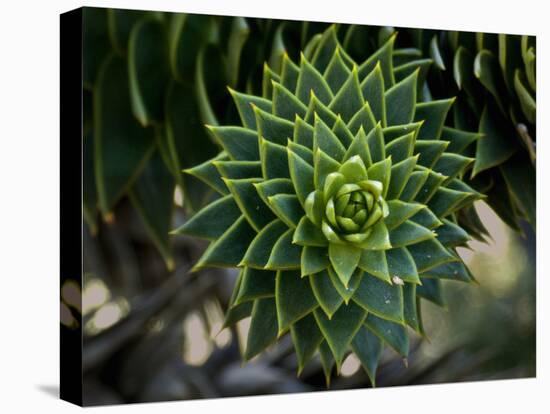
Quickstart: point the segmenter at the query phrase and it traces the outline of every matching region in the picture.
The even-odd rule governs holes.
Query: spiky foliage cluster
[[[454,52],[453,65],[453,77],[462,93],[462,120],[458,120],[459,114],[455,114],[455,123],[471,130],[476,129],[485,136],[477,142],[472,177],[478,182],[477,186],[487,194],[488,201],[498,214],[512,227],[518,229],[520,219],[526,219],[534,228],[536,223],[535,174],[536,111],[535,50],[535,38],[530,36],[475,33],[475,44],[469,44],[467,34],[452,32],[449,36],[448,43]]]
[[[261,65],[268,60],[264,71],[280,74],[284,53],[298,60],[300,49],[310,58],[326,24],[231,17],[109,9],[84,8],[84,39],[84,217],[92,233],[97,233],[98,220],[113,221],[121,200],[128,199],[142,221],[145,229],[170,268],[174,266],[169,231],[174,205],[172,196],[176,187],[184,194],[184,209],[191,215],[211,198],[210,190],[191,175],[182,176],[179,171],[206,160],[218,151],[216,143],[211,140],[201,124],[233,124],[238,121],[238,115],[225,91],[225,85],[270,98],[271,88],[269,73],[261,79]],[[487,192],[489,203],[507,223],[516,228],[519,217],[525,216],[534,224],[534,167],[529,165],[528,152],[522,151],[520,141],[510,136],[522,131],[526,148],[535,148],[529,138],[535,139],[534,111],[535,91],[535,48],[533,37],[518,37],[407,29],[401,29],[398,45],[393,51],[393,64],[398,77],[413,67],[420,67],[418,101],[425,101],[457,95],[456,109],[445,123],[463,130],[479,131],[491,139],[478,140],[463,149],[461,154],[476,158],[478,176],[470,184],[479,191]],[[340,25],[337,31],[343,46],[356,61],[363,61],[392,35],[394,28]],[[485,231],[473,208],[461,210],[459,222],[475,236],[481,237]],[[483,111],[486,96],[501,103],[492,105],[509,121],[494,120],[488,111],[482,132],[479,117]],[[518,72],[516,90],[509,92],[497,61],[505,63],[507,73]],[[473,66],[476,52],[481,75],[478,82]],[[490,88],[490,79],[482,73],[493,73],[497,88]],[[517,45],[521,46],[521,59],[509,58],[519,54]],[[456,65],[460,70],[453,71],[454,60],[464,62]]]
[[[430,58],[434,63],[427,76],[427,82],[422,92],[426,99],[446,97],[453,93],[457,98],[452,115],[448,117],[446,124],[463,130],[479,132],[483,137],[470,148],[466,148],[464,154],[475,158],[471,175],[465,177],[470,184],[487,195],[487,201],[502,219],[513,228],[519,229],[520,220],[525,219],[534,227],[536,223],[535,167],[536,149],[536,47],[534,36],[411,29],[400,29],[399,44],[400,48],[411,48],[410,53],[418,57]],[[466,210],[461,216],[461,223],[479,237],[486,233],[474,210]],[[394,28],[370,28],[369,37],[383,39],[395,30]],[[358,28],[347,32],[356,37],[366,29]]]
[[[109,223],[116,220],[116,210],[123,200],[128,200],[142,221],[145,230],[163,257],[169,270],[175,266],[169,233],[174,209],[173,195],[176,187],[183,193],[185,211],[189,215],[206,203],[211,195],[210,189],[191,176],[182,176],[181,170],[206,160],[217,153],[219,149],[203,127],[203,123],[230,123],[239,119],[236,110],[226,110],[231,101],[225,92],[225,86],[242,87],[253,93],[261,93],[261,66],[266,59],[277,68],[285,50],[297,52],[308,37],[320,29],[317,23],[273,21],[262,19],[96,8],[83,8],[84,193],[84,218],[92,235],[97,232],[100,218]]]
[[[264,68],[264,98],[230,90],[242,119],[242,126],[212,126],[208,128],[224,150],[215,158],[187,171],[216,190],[220,197],[175,231],[212,241],[194,269],[210,266],[240,267],[240,272],[226,319],[226,327],[250,315],[251,321],[244,358],[249,360],[289,331],[293,339],[300,370],[318,351],[328,379],[335,363],[338,370],[349,351],[357,354],[372,382],[384,343],[406,358],[409,344],[407,326],[423,335],[419,303],[421,297],[441,304],[441,279],[470,281],[474,280],[454,250],[468,241],[469,235],[457,224],[456,213],[481,196],[460,179],[474,160],[459,153],[479,136],[455,129],[442,126],[454,99],[417,102],[417,91],[422,89],[421,68],[415,64],[393,69],[394,35],[367,59],[356,63],[339,44],[334,26],[309,44],[298,65],[284,55],[280,71]]]

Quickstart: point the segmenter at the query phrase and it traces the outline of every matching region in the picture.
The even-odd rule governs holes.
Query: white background
[[[2,2],[0,30],[0,364],[0,411],[6,413],[32,412],[51,413],[75,412],[79,409],[54,397],[59,375],[58,327],[59,303],[59,114],[59,13],[81,6],[80,2],[65,0],[32,2],[20,0]],[[548,194],[548,156],[549,60],[549,13],[543,0],[483,1],[456,0],[451,2],[410,0],[312,2],[304,0],[247,1],[183,0],[127,0],[123,1],[91,1],[84,5],[105,6],[313,20],[337,22],[533,34],[537,34],[538,112],[538,206],[537,379],[331,392],[269,397],[237,398],[88,409],[89,412],[214,412],[290,412],[341,412],[349,410],[374,413],[420,412],[424,413],[543,412],[549,409],[549,351],[548,251],[549,245]]]

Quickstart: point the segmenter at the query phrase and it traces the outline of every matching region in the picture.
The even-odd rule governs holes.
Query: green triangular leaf
[[[385,197],[389,200],[395,199],[399,198],[403,191],[406,185],[411,174],[417,163],[418,156],[414,156],[392,165],[391,170],[391,177],[388,189]]]
[[[319,149],[337,161],[342,159],[345,153],[345,148],[337,137],[323,121],[320,117],[316,117],[314,126],[313,149],[315,153]]]
[[[248,361],[263,351],[277,339],[278,328],[277,321],[276,307],[274,298],[263,298],[255,301],[253,306],[250,327],[248,334],[246,349],[243,358]]]
[[[428,140],[436,140],[440,139],[441,134],[447,115],[454,100],[454,99],[437,100],[424,103],[418,103],[416,106],[414,120],[417,121],[424,121],[420,129],[418,137],[419,140],[427,139]]]
[[[256,118],[256,122],[258,131],[258,135],[270,141],[280,145],[286,145],[288,139],[293,137],[294,129],[294,123],[287,120],[271,114],[270,112],[263,111],[257,107],[253,107]]]
[[[192,168],[185,170],[184,172],[193,176],[199,179],[215,190],[219,193],[225,195],[229,193],[229,191],[221,178],[220,174],[214,163],[215,161],[222,160],[228,160],[228,156],[225,152],[221,152],[218,156],[210,160],[208,160]]]
[[[361,247],[365,249],[372,250],[385,250],[391,248],[391,244],[389,238],[389,233],[385,224],[383,220],[381,220],[373,226],[369,236],[365,241],[361,243]]]
[[[227,127],[218,127],[208,126],[209,131],[219,144],[220,144],[233,160],[251,161],[255,161],[259,160],[258,140],[257,134],[253,131],[245,128],[231,126]]]
[[[297,226],[304,213],[303,209],[296,195],[288,194],[278,194],[268,198],[269,205],[276,216],[280,218],[288,227],[293,228]]]
[[[328,245],[328,241],[320,229],[315,225],[311,222],[309,218],[304,216],[301,219],[294,233],[293,239],[293,243],[303,246],[312,246],[323,247]]]
[[[325,194],[329,198],[329,195],[325,193],[324,195],[321,190],[316,190],[309,194],[306,200],[304,205],[304,209],[308,218],[317,226],[321,226],[324,214],[324,209],[325,205],[324,198]],[[329,180],[336,175],[335,174],[343,180],[343,175],[335,173],[331,173],[328,177]]]
[[[400,200],[391,200],[387,202],[388,206],[389,214],[384,220],[387,227],[390,231],[398,226],[404,222],[408,219],[412,217],[420,211],[425,208],[422,204],[416,203],[412,203],[404,202]]]
[[[225,315],[224,321],[223,328],[234,326],[238,322],[243,319],[250,316],[253,308],[253,302],[246,302],[241,304],[230,307],[227,311]]]
[[[340,115],[345,122],[349,122],[352,118],[363,106],[364,102],[360,86],[356,66],[354,68],[346,81],[330,103],[329,107],[335,114]]]
[[[289,169],[292,181],[298,197],[303,206],[306,198],[314,189],[314,168],[296,154],[289,149],[288,150]]]
[[[433,170],[441,173],[450,178],[453,178],[458,175],[463,173],[466,169],[475,159],[467,157],[458,154],[448,153],[444,153],[434,165]]]
[[[252,241],[240,265],[243,265],[255,268],[263,269],[268,261],[275,244],[279,239],[288,229],[287,225],[278,219],[275,219],[261,230]]]
[[[263,177],[267,179],[286,178],[290,178],[290,173],[288,167],[288,159],[286,147],[261,138],[260,141],[260,150],[261,168]]]
[[[359,285],[364,273],[362,270],[358,269],[355,271],[350,280],[348,287],[346,288],[340,280],[333,268],[330,265],[327,269],[329,274],[330,279],[333,285],[341,296],[346,304],[348,304],[355,291]]]
[[[433,213],[440,218],[445,217],[457,210],[465,200],[472,198],[472,194],[460,191],[453,190],[449,188],[441,187],[435,193],[428,203],[428,206]]]
[[[340,50],[341,49],[337,48],[334,53],[324,73],[324,77],[329,85],[333,93],[336,94],[349,77],[350,71],[344,62],[341,56]]]
[[[397,285],[392,285],[373,276],[365,273],[352,299],[356,303],[367,311],[380,317],[386,319],[399,323],[404,323],[403,314],[403,296],[402,287]]]
[[[322,119],[331,129],[337,120],[337,116],[324,104],[314,95],[312,94],[310,101],[309,100],[308,110],[304,119],[308,124],[314,124],[315,118],[318,117]]]
[[[315,318],[334,356],[339,371],[344,356],[352,340],[366,318],[366,312],[354,303],[349,303],[351,304],[342,306],[333,316],[329,321],[324,312],[318,309],[314,311]]]
[[[408,220],[390,232],[390,240],[391,244],[394,248],[407,246],[413,244],[435,237],[435,234],[430,230],[412,221]]]
[[[234,198],[235,201],[249,222],[256,231],[260,231],[263,227],[273,220],[275,217],[269,208],[260,197],[254,185],[262,181],[260,178],[252,178],[248,179],[223,179]]]
[[[427,170],[428,174],[425,182],[418,192],[415,198],[415,201],[425,204],[427,203],[441,186],[444,181],[446,181],[447,177],[440,173],[436,172],[432,170]],[[420,171],[425,168],[419,166]]]
[[[347,126],[352,134],[357,134],[361,128],[368,134],[376,127],[377,123],[376,119],[371,110],[369,102],[365,102],[365,103],[353,116],[349,121]]]
[[[485,107],[481,116],[479,130],[484,136],[477,141],[477,146],[475,160],[472,173],[472,177],[483,171],[502,163],[511,157],[517,149],[516,141],[513,133],[514,129],[509,123],[492,105],[488,104]]]
[[[236,267],[241,261],[252,240],[257,234],[242,215],[226,232],[208,247],[193,269],[196,270],[207,266],[220,267]]]
[[[443,223],[429,208],[425,207],[413,216],[411,220],[431,230],[437,228],[443,224]]]
[[[400,200],[409,202],[415,199],[421,189],[427,180],[429,175],[429,169],[422,169],[424,170],[416,171],[412,172],[400,196]]]
[[[418,285],[416,288],[416,293],[418,296],[430,301],[440,306],[445,307],[445,303],[442,292],[441,283],[440,279],[434,279],[422,278],[422,285]]]
[[[294,122],[296,115],[303,117],[307,113],[307,108],[303,103],[298,100],[294,94],[279,83],[273,81],[273,112],[275,116],[286,119],[292,122]]]
[[[296,91],[296,95],[304,104],[308,104],[312,91],[323,103],[328,104],[333,99],[333,95],[327,83],[320,73],[308,62],[302,53],[300,66],[301,70],[297,82]]]
[[[333,357],[332,352],[326,341],[324,339],[319,348],[320,358],[324,373],[327,389],[330,385],[330,381],[333,367],[335,362]]]
[[[302,250],[301,261],[301,267],[302,277],[320,272],[328,268],[329,264],[330,265],[328,257],[328,251],[326,247],[304,246]]]
[[[346,245],[331,243],[329,245],[329,259],[337,275],[345,287],[348,287],[351,277],[358,265],[361,255],[361,249],[358,248],[351,245]]]
[[[417,94],[421,93],[425,85],[426,78],[433,62],[431,59],[417,59],[401,64],[395,67],[394,73],[396,82],[398,82],[404,79],[408,76],[412,74],[413,72],[418,71],[417,88]],[[394,62],[396,56],[394,54]]]
[[[375,334],[404,358],[408,357],[409,345],[409,340],[405,326],[379,318],[374,315],[370,314],[365,321],[366,327]]]
[[[397,248],[386,251],[386,255],[390,277],[394,278],[397,277],[403,281],[415,284],[420,283],[417,268],[413,257],[406,248]]]
[[[299,271],[278,271],[276,279],[276,295],[277,315],[280,335],[294,323],[315,309],[318,305],[317,301],[314,296],[309,282],[306,278],[302,278]]]
[[[332,130],[346,149],[349,146],[355,138],[345,123],[340,116],[338,116],[332,128]]]
[[[312,290],[319,304],[329,319],[331,319],[334,314],[340,307],[343,304],[344,300],[332,283],[329,275],[327,271],[323,270],[321,272],[309,275],[309,278]]]
[[[300,117],[296,117],[294,127],[294,131],[293,138],[296,143],[307,147],[308,148],[313,148],[313,127],[306,122]]]
[[[444,141],[448,141],[449,143],[447,149],[448,152],[463,153],[465,149],[475,141],[481,138],[482,136],[480,133],[463,131],[458,129],[448,127],[444,127],[442,131],[441,138]]]
[[[385,146],[385,150],[386,156],[392,156],[392,162],[395,164],[404,160],[412,156],[415,146],[415,136],[414,131],[401,137],[395,139],[390,142]]]
[[[213,164],[217,168],[219,172],[222,177],[231,179],[254,178],[261,178],[262,176],[261,161],[214,161]]]
[[[312,62],[319,71],[325,71],[334,53],[335,53],[338,48],[343,58],[347,65],[350,65],[351,58],[340,47],[336,31],[337,33],[336,25],[332,25],[322,34],[312,59]]]
[[[362,326],[357,333],[352,341],[351,346],[353,351],[359,359],[369,378],[374,387],[376,383],[376,373],[378,365],[383,349],[383,345],[379,338],[363,326]]]
[[[366,134],[364,132],[363,128],[360,128],[356,136],[347,150],[343,159],[345,161],[356,155],[360,157],[364,164],[367,168],[372,165],[371,154],[370,156],[369,146]]]
[[[369,103],[376,122],[380,122],[383,127],[387,126],[386,115],[386,110],[384,92],[385,92],[384,83],[384,79],[382,73],[381,66],[378,62],[375,67],[363,80],[361,84],[361,88],[365,101]]]
[[[279,194],[294,194],[294,188],[291,180],[286,178],[276,178],[259,182],[254,184],[254,186],[262,199],[269,206],[269,197]]]
[[[416,142],[414,151],[419,155],[418,165],[419,164],[428,168],[432,168],[437,161],[448,147],[450,143],[446,141],[422,140]]]
[[[437,232],[438,240],[444,245],[450,247],[465,245],[471,238],[466,231],[456,224],[446,219],[443,219],[443,225],[437,228]]]
[[[299,74],[301,69],[295,64],[290,59],[287,54],[283,55],[281,74],[281,84],[291,91],[295,91]]]
[[[418,137],[419,132],[424,122],[413,122],[407,124],[390,126],[383,128],[384,138],[386,142],[390,142],[398,138],[408,134],[414,132],[416,140]]]
[[[252,130],[256,130],[256,116],[252,107],[257,107],[265,111],[271,111],[272,107],[272,101],[259,97],[238,92],[230,88],[228,88],[237,107],[242,123],[244,127]]]
[[[421,325],[420,314],[417,309],[416,288],[416,284],[409,283],[405,283],[403,287],[404,307],[404,316],[406,324],[414,330],[419,333],[421,332]]]
[[[392,35],[386,43],[369,57],[365,62],[360,65],[359,70],[359,77],[363,78],[374,69],[376,65],[380,65],[381,70],[384,80],[385,87],[390,88],[395,83],[393,71],[393,48],[396,36]]]
[[[271,99],[273,95],[273,82],[281,82],[280,76],[276,73],[269,67],[267,63],[264,63],[263,69],[262,86],[262,97],[266,99]]]
[[[367,134],[367,141],[369,145],[369,150],[371,157],[373,163],[382,162],[385,158],[385,146],[384,137],[380,123]]]
[[[312,357],[324,338],[313,315],[311,314],[304,317],[291,326],[290,329],[292,338],[295,348],[298,361],[298,376],[301,373],[305,365]]]
[[[378,181],[382,183],[383,189],[382,195],[385,199],[387,193],[390,181],[391,175],[391,169],[392,163],[390,157],[372,164],[367,171],[368,179]]]
[[[472,282],[474,279],[469,271],[463,263],[458,261],[455,261],[442,264],[427,270],[422,273],[423,278],[428,278],[445,279],[466,282]]]
[[[238,293],[233,304],[236,305],[262,298],[270,297],[274,297],[275,293],[275,272],[254,269],[247,267],[242,270],[243,274]]]
[[[368,273],[379,278],[384,281],[390,283],[390,276],[388,272],[388,268],[386,258],[385,251],[381,250],[362,250],[361,256],[358,267]]]
[[[395,125],[407,124],[413,121],[415,112],[416,100],[416,86],[418,70],[411,75],[396,84],[385,92],[387,122],[388,126]]]
[[[357,154],[343,163],[340,167],[338,171],[340,173],[345,177],[347,183],[357,183],[365,179],[367,175],[367,170],[363,161]]]
[[[422,273],[426,271],[442,264],[460,260],[452,254],[436,239],[431,239],[407,247],[407,249],[412,256],[416,265],[418,272]]]
[[[265,267],[266,269],[281,270],[288,270],[300,268],[301,260],[301,255],[302,247],[292,243],[293,229],[290,229],[283,234],[275,244],[270,255],[268,262]]]
[[[172,232],[172,234],[185,234],[210,240],[214,240],[220,237],[242,214],[232,196],[228,195],[213,202],[202,209],[190,219],[180,227]]]
[[[327,175],[334,172],[338,171],[340,167],[340,163],[335,160],[319,148],[315,151],[314,164],[314,180],[315,188],[323,188],[325,181]]]
[[[292,141],[289,139],[287,143],[287,148],[289,149],[293,152],[300,157],[310,165],[313,166],[314,164],[314,160],[313,151],[309,148],[305,146]]]

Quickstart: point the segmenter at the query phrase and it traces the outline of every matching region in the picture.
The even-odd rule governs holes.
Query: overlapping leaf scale
[[[318,352],[329,381],[334,363],[338,371],[347,352],[356,352],[373,384],[382,347],[386,344],[406,359],[408,352],[407,326],[422,335],[419,297],[443,306],[441,279],[472,281],[472,277],[453,249],[469,241],[469,234],[456,223],[453,213],[481,197],[460,179],[471,166],[473,160],[457,153],[479,136],[443,126],[454,99],[418,103],[418,81],[426,62],[410,65],[402,62],[394,70],[394,35],[365,62],[354,62],[337,41],[336,28],[332,25],[296,63],[284,55],[280,70],[264,67],[264,94],[262,98],[230,90],[242,120],[242,126],[208,127],[223,150],[218,157],[188,171],[219,192],[221,198],[213,202],[177,231],[213,240],[196,266],[239,266],[241,271],[227,316],[226,326],[250,315],[251,327],[244,357],[249,360],[289,331],[297,352],[299,371]],[[382,184],[381,196],[387,201],[388,215],[380,222],[384,232],[373,231],[380,240],[366,248],[334,243],[321,228],[326,191],[332,185],[326,177],[345,171],[345,178],[365,176]],[[334,253],[347,259],[338,264],[330,259]],[[343,269],[334,266],[345,266],[347,277],[342,280]]]

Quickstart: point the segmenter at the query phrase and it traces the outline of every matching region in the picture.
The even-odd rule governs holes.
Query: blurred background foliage
[[[220,330],[236,275],[235,270],[217,269],[187,274],[205,246],[199,241],[168,235],[213,196],[199,180],[180,171],[213,157],[219,151],[203,125],[238,124],[238,116],[226,87],[260,95],[269,87],[266,61],[276,71],[285,52],[295,61],[306,44],[329,24],[261,19],[90,8],[84,8],[83,124],[84,160],[84,272],[82,293],[78,281],[67,282],[61,289],[61,312],[63,329],[75,329],[81,313],[84,338],[84,396],[86,405],[307,391],[327,389],[319,360],[307,367],[298,379],[295,375],[297,361],[290,341],[283,341],[269,352],[242,367],[239,348],[248,328],[246,318],[234,329]],[[491,136],[487,147],[466,149],[480,161],[471,184],[490,195],[487,200],[493,211],[483,202],[460,218],[472,234],[487,243],[471,242],[471,249],[461,252],[481,286],[448,284],[444,297],[448,312],[422,301],[429,341],[412,342],[408,369],[398,355],[387,349],[378,372],[377,386],[383,386],[535,376],[535,297],[534,172],[536,135],[534,117],[534,39],[470,33],[399,29],[394,64],[425,60],[427,83],[422,93],[435,98],[458,96],[450,123]],[[387,27],[338,25],[338,33],[351,56],[358,59],[369,55],[397,29]],[[331,389],[368,387],[369,380],[351,355],[344,364],[343,376],[333,378]],[[506,52],[519,45],[524,65],[512,64],[510,79]],[[506,83],[506,88],[491,89],[482,72],[490,69],[491,80]]]

